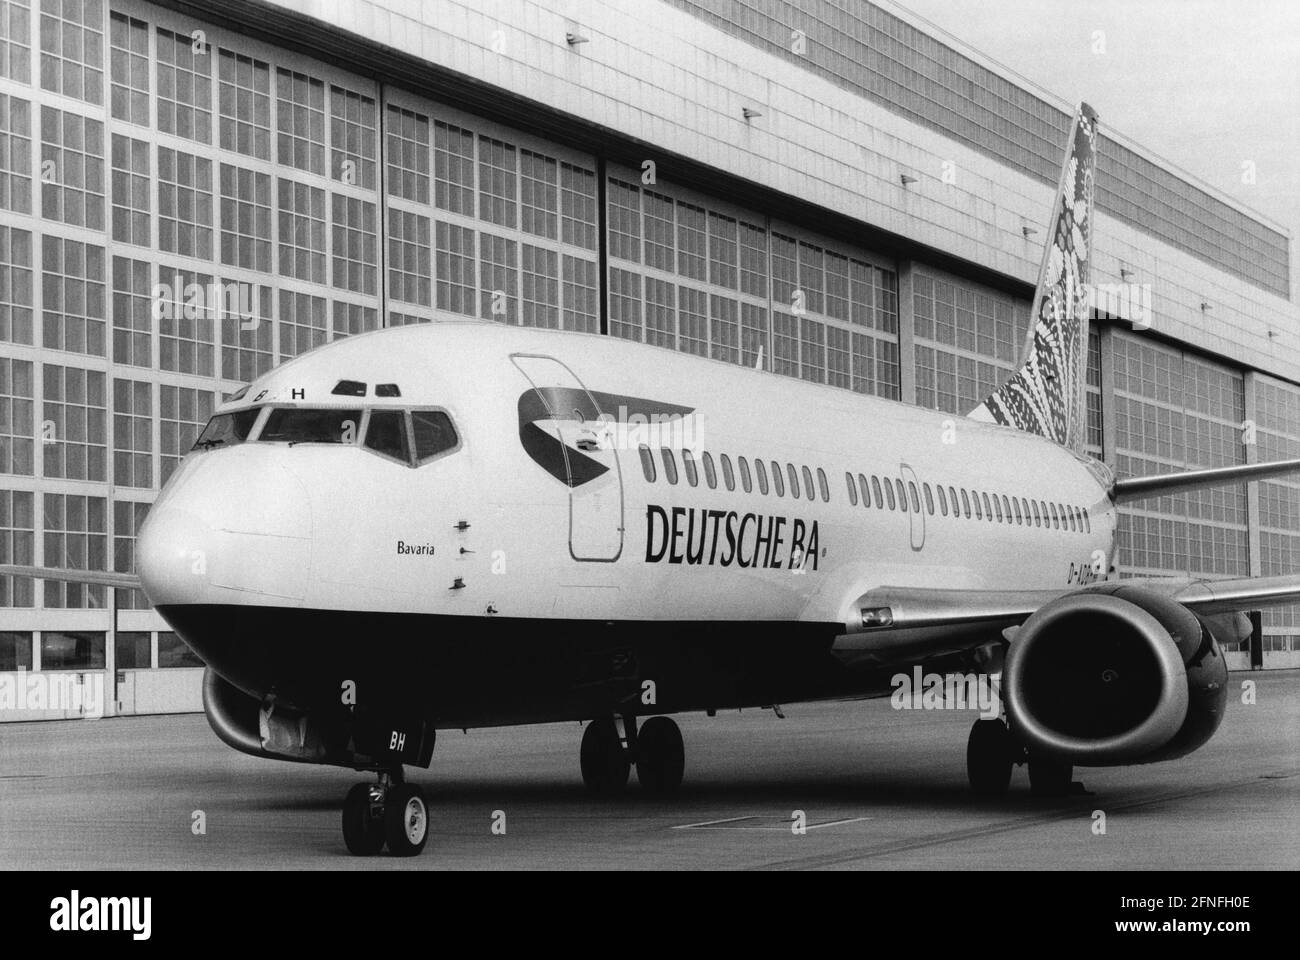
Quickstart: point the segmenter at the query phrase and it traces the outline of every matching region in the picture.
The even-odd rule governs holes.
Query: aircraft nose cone
[[[151,511],[140,531],[137,544],[137,566],[145,594],[155,607],[197,602],[206,582],[207,566],[213,542],[213,528],[193,512],[163,504]]]
[[[311,509],[307,489],[294,473],[268,459],[267,451],[237,449],[204,455],[186,465],[161,494],[140,530],[137,546],[137,564],[144,591],[155,607],[232,602],[301,602],[310,576]]]

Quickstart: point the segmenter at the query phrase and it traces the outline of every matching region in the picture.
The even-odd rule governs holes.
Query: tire
[[[391,786],[385,806],[384,829],[389,853],[394,856],[405,857],[418,855],[424,848],[428,838],[429,822],[427,802],[421,788],[414,784],[402,783]]]
[[[970,732],[967,749],[967,772],[971,790],[976,796],[994,798],[1004,796],[1008,789],[1014,763],[1012,738],[1008,727],[1002,720],[995,718],[975,720]]]
[[[342,814],[343,835],[348,852],[356,856],[374,856],[382,850],[386,839],[383,819],[371,815],[370,796],[372,785],[367,783],[358,783],[351,788],[345,797]]]
[[[580,749],[580,762],[582,777],[588,792],[597,795],[612,795],[621,792],[626,786],[630,771],[630,766],[613,719],[604,718],[591,721],[584,732]]]
[[[1072,787],[1073,773],[1072,764],[1052,758],[1035,758],[1031,756],[1028,762],[1028,770],[1031,792],[1034,796],[1046,798],[1060,798],[1068,796]]]
[[[642,726],[637,739],[637,776],[641,787],[650,793],[667,795],[675,791],[681,786],[684,770],[684,745],[678,725],[669,717],[654,717],[647,720]]]

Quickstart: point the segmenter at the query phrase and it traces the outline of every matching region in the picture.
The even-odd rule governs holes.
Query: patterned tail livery
[[[973,419],[1003,424],[1047,437],[1071,449],[1082,451],[1086,435],[1086,412],[1084,399],[1090,301],[1088,279],[1093,212],[1097,116],[1090,106],[1081,104],[1074,120],[1053,215],[1052,227],[1043,257],[1031,315],[1034,322],[1029,334],[1025,361],[1012,378],[968,415]]]

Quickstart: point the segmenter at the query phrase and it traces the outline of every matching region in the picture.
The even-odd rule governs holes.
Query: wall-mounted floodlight
[[[1120,270],[1120,274],[1122,281],[1127,282],[1131,280],[1135,275],[1135,271],[1125,265],[1121,265]]]
[[[568,45],[572,47],[581,44],[589,42],[589,38],[576,32],[566,32],[565,38]]]
[[[901,174],[900,177],[901,184],[905,187],[911,184],[918,182],[918,179],[907,174]]]
[[[1038,232],[1037,228],[1027,224],[1022,225],[1022,234],[1026,239]]]
[[[742,113],[744,118],[747,122],[752,119],[764,115],[759,111],[749,107],[742,107]]]
[[[1207,313],[1212,311],[1213,307],[1210,303],[1206,302],[1201,302],[1200,308],[1203,313]]]

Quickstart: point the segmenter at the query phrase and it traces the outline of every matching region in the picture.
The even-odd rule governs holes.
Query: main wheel
[[[642,788],[653,793],[666,794],[675,791],[682,782],[684,770],[684,745],[678,725],[669,717],[652,717],[643,724],[637,737],[637,775]]]
[[[583,780],[588,791],[594,794],[614,794],[624,789],[628,781],[630,765],[613,719],[604,718],[590,721],[581,740],[580,763]]]
[[[417,855],[424,849],[428,836],[428,808],[423,792],[418,785],[402,783],[391,786],[385,806],[384,829],[390,855],[403,857]]]
[[[1014,763],[1014,754],[1012,738],[1006,723],[996,717],[975,720],[969,735],[967,751],[967,769],[969,782],[972,790],[978,797],[999,797],[1005,794],[1008,788]]]
[[[1052,758],[1044,757],[1035,758],[1031,755],[1028,761],[1028,771],[1032,795],[1036,796],[1058,798],[1068,796],[1072,785],[1073,775],[1072,764]]]
[[[351,788],[345,798],[342,814],[342,825],[346,847],[351,854],[358,856],[373,856],[380,852],[385,842],[384,819],[380,816],[375,816],[371,796],[373,785],[368,783],[358,783]]]

